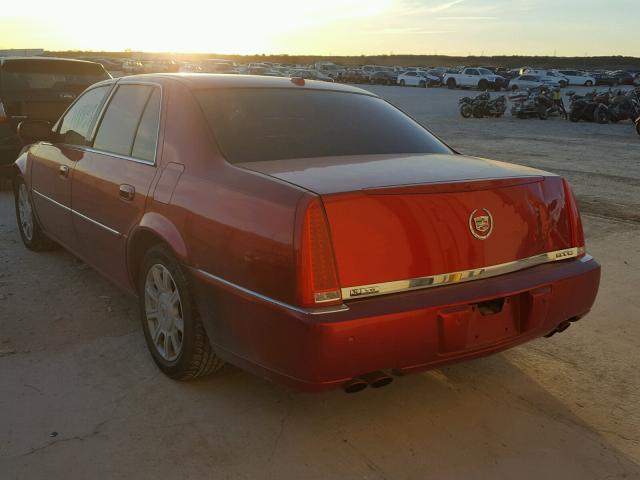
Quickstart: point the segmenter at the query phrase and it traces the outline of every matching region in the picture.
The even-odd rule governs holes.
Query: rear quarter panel
[[[288,183],[234,166],[226,162],[219,151],[199,106],[188,89],[180,84],[173,87],[165,129],[164,139],[163,164],[184,164],[184,169],[179,177],[168,204],[153,200],[152,209],[171,219],[182,237],[186,251],[186,263],[190,266],[202,270],[248,289],[284,302],[294,302],[296,294],[294,230],[297,203],[306,191]]]

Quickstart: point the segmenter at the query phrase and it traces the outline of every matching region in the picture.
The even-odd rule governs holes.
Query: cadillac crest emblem
[[[493,219],[491,213],[485,208],[480,209],[475,209],[469,217],[469,227],[471,232],[474,237],[481,240],[485,240],[491,235],[493,228]]]

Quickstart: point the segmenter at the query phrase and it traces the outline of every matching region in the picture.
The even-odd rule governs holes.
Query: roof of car
[[[135,75],[123,77],[113,80],[135,80],[174,79],[185,84],[191,89],[226,88],[291,88],[293,89],[302,88],[292,82],[291,78],[255,75],[227,74],[192,73],[160,73],[156,74],[149,74]],[[319,81],[309,80],[305,80],[305,86],[318,90],[336,91],[365,94],[375,96],[375,94],[362,89],[341,84]]]
[[[68,62],[81,63],[96,64],[97,62],[92,61],[75,59],[55,57],[26,56],[8,56],[4,57],[0,56],[0,63],[15,61],[61,61]]]

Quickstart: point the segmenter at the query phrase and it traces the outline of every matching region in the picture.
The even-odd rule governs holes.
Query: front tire
[[[23,178],[17,176],[14,183],[14,193],[16,218],[20,235],[25,246],[30,250],[38,252],[51,250],[55,248],[56,244],[46,236],[39,223],[33,209],[30,192]]]
[[[448,89],[452,90],[456,88],[456,83],[455,79],[451,78],[447,80],[447,85]]]
[[[157,366],[169,377],[178,380],[190,380],[210,374],[220,369],[225,364],[213,351],[192,295],[189,280],[183,268],[167,247],[157,244],[147,252],[144,258],[138,284],[140,313],[145,339],[150,352]]]
[[[400,83],[400,86],[404,87],[405,85],[405,80],[400,80],[399,85]]]
[[[589,81],[586,81],[585,86],[589,87],[593,86],[593,82],[591,80],[587,80]]]
[[[472,107],[468,104],[463,104],[460,108],[460,112],[463,117],[467,119],[471,117],[473,112]]]

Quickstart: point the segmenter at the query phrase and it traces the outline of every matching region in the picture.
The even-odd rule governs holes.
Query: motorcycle
[[[470,118],[472,114],[475,118],[492,117],[500,118],[505,112],[507,107],[505,96],[500,96],[492,99],[490,94],[485,92],[472,99],[469,97],[464,97],[459,100],[461,115],[465,118]]]
[[[511,114],[521,119],[536,117],[544,120],[548,118],[549,114],[554,108],[554,103],[548,94],[548,89],[544,88],[531,88],[526,93],[522,92],[517,92],[509,97],[512,102]]]
[[[582,120],[589,122],[595,122],[603,124],[608,123],[610,118],[610,114],[606,102],[608,102],[608,96],[594,91],[583,96],[578,95],[574,92],[566,92],[570,99],[570,108],[569,119],[573,122],[578,122]]]
[[[568,115],[564,107],[564,103],[561,97],[561,95],[557,101],[552,97],[547,88],[540,91],[538,100],[539,108],[539,118],[544,120],[554,115],[562,116],[566,119],[568,119]],[[555,88],[553,92],[559,92],[560,88]]]

